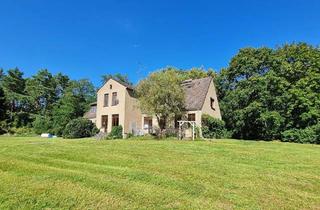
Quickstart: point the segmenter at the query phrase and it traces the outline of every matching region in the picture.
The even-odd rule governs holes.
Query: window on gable
[[[108,94],[104,94],[104,107],[107,107],[108,105],[109,94],[107,93]]]
[[[216,101],[212,98],[210,98],[210,105],[213,110],[215,110],[214,105],[214,101]]]
[[[117,92],[113,92],[112,95],[112,106],[114,106],[118,104],[119,104],[119,102],[117,98]]]

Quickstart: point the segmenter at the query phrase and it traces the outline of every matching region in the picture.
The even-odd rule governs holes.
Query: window
[[[119,115],[117,114],[113,114],[112,117],[112,127],[115,126],[119,126]]]
[[[104,107],[107,107],[108,105],[109,94],[107,93],[108,94],[104,94]]]
[[[119,102],[117,98],[117,92],[113,92],[112,95],[112,106],[114,106],[118,104]]]
[[[112,84],[110,84],[110,89],[112,89]]]
[[[195,114],[188,114],[188,121],[195,121]]]
[[[92,106],[90,110],[91,113],[96,113],[96,109],[97,107],[96,106]]]
[[[104,132],[106,132],[108,127],[108,115],[103,115],[101,119],[101,126],[104,130]]]
[[[213,110],[215,110],[214,105],[214,99],[212,98],[210,98],[210,105]]]

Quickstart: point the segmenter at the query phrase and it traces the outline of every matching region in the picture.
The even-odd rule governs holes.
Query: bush
[[[0,135],[7,133],[8,133],[9,129],[9,126],[7,122],[5,121],[0,121]]]
[[[52,131],[52,122],[50,118],[41,116],[37,116],[34,121],[33,124],[33,129],[35,133],[39,135],[43,133],[51,133]]]
[[[63,138],[80,138],[89,137],[95,135],[95,132],[93,135],[93,131],[96,131],[95,126],[90,120],[83,118],[76,118],[78,119],[71,120],[66,126],[63,133]]]
[[[12,127],[11,129],[10,127],[9,133],[17,136],[34,136],[35,134],[33,129],[29,127],[23,127],[15,128],[17,127]]]
[[[99,133],[100,131],[95,125],[92,130],[92,136],[93,136]]]
[[[108,134],[107,139],[122,139],[123,137],[122,133],[123,129],[121,125],[117,126],[113,126],[111,132]]]
[[[164,135],[166,138],[173,137],[177,137],[179,132],[179,130],[173,127],[168,127],[170,128],[166,128],[164,131]]]
[[[316,124],[318,125],[308,127],[304,129],[292,129],[282,132],[282,138],[281,140],[285,142],[307,143],[313,143],[320,144],[320,123]]]
[[[135,136],[131,133],[128,133],[126,137],[127,139],[132,138]]]
[[[315,132],[315,137],[316,135],[315,142],[316,144],[320,144],[320,123],[319,123],[313,127],[313,129]]]
[[[229,137],[228,131],[226,130],[225,126],[225,122],[222,120],[218,119],[206,114],[202,115],[202,134],[204,138],[215,138],[217,139]]]

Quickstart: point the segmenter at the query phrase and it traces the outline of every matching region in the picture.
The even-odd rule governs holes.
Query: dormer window
[[[215,110],[214,105],[214,100],[211,96],[210,101],[210,105],[213,110]]]

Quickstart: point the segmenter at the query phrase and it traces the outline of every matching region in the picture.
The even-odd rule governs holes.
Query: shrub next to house
[[[109,139],[121,139],[123,138],[122,133],[123,129],[121,125],[117,126],[113,126],[111,131],[107,136],[106,138]]]
[[[223,120],[217,119],[209,115],[205,114],[203,115],[202,116],[202,134],[204,138],[217,138],[215,139],[224,138],[228,138],[229,136],[228,132],[225,127],[225,123]]]
[[[96,134],[98,130],[96,127],[90,120],[82,118],[76,118],[78,119],[71,120],[66,126],[63,133],[63,138],[81,138],[88,137],[92,136]]]
[[[316,124],[318,125],[311,126],[304,129],[292,129],[282,132],[282,138],[281,140],[285,142],[307,143],[320,144],[320,123]]]

